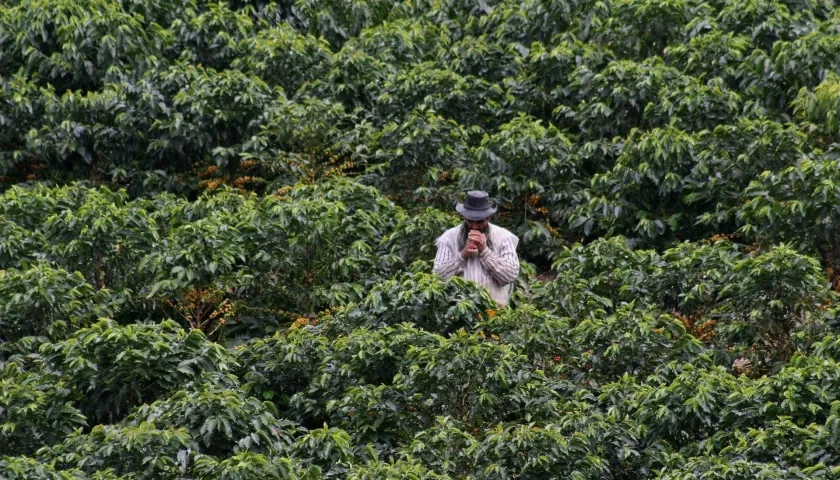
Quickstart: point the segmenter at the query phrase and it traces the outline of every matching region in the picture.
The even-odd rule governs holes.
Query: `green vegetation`
[[[832,0],[276,0],[19,0],[0,0],[0,479],[540,479],[840,479],[840,57],[840,19]],[[523,268],[509,308],[497,309],[487,292],[457,277],[447,281],[430,273],[436,236],[459,222],[453,203],[467,189],[485,189],[501,206],[495,221],[518,235]]]

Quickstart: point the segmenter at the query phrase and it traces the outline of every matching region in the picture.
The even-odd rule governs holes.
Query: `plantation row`
[[[6,435],[11,453],[30,453],[38,440],[59,442],[36,452],[35,460],[9,456],[0,463],[11,478],[50,478],[54,469],[85,478],[84,472],[109,471],[111,476],[92,478],[306,478],[309,471],[333,478],[396,478],[414,473],[420,478],[456,477],[505,478],[515,473],[531,477],[690,478],[694,475],[720,475],[724,478],[836,478],[817,462],[838,462],[836,406],[838,339],[830,335],[771,378],[741,379],[712,362],[708,352],[670,316],[630,309],[572,326],[567,319],[529,308],[476,321],[470,331],[446,337],[395,320],[396,304],[366,320],[352,322],[353,312],[323,319],[320,328],[295,329],[287,335],[255,340],[232,354],[205,340],[197,330],[187,335],[170,321],[154,326],[118,326],[104,320],[64,341],[40,345],[41,358],[6,362],[2,376],[14,386],[3,391],[19,433]],[[112,417],[116,423],[60,436],[84,423],[83,406],[97,404],[86,418]],[[329,422],[331,427],[305,429],[288,418]],[[566,346],[603,350],[610,345],[604,359]],[[615,367],[626,354],[637,360],[631,367]],[[432,317],[427,307],[415,303],[414,313]],[[146,403],[125,416],[125,409],[139,403],[138,392]],[[640,385],[630,373],[647,377]],[[464,316],[480,313],[471,307]]]
[[[181,315],[189,318],[190,326],[210,332],[223,317],[211,318],[203,309],[223,301],[265,333],[302,315],[360,298],[364,288],[405,268],[406,262],[429,250],[434,231],[455,221],[452,217],[431,211],[425,216],[410,217],[372,189],[348,181],[316,187],[291,188],[284,196],[241,195],[228,191],[192,202],[170,195],[128,201],[124,192],[70,186],[61,188],[9,189],[0,200],[0,217],[5,235],[0,242],[0,269],[5,269],[6,315],[4,340],[15,340],[26,335],[47,335],[53,320],[62,320],[65,334],[80,325],[67,324],[67,320],[93,314],[131,321]],[[57,316],[35,323],[25,295],[33,282],[43,288],[30,294],[48,301]],[[417,237],[414,232],[427,225],[432,227]],[[94,303],[67,301],[73,298],[86,298]],[[10,315],[15,303],[21,306],[17,315]]]

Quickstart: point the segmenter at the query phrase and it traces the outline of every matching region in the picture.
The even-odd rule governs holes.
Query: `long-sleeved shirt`
[[[454,227],[443,233],[436,241],[437,251],[433,271],[445,278],[453,276],[461,276],[465,279],[473,281],[487,288],[493,298],[501,307],[508,303],[512,284],[518,276],[520,265],[516,250],[519,240],[513,233],[501,227],[491,224],[489,235],[493,248],[485,248],[481,253],[465,259],[458,249],[458,238],[461,226]]]

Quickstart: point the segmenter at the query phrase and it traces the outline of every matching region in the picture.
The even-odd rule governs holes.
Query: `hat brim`
[[[474,210],[466,209],[462,203],[457,203],[455,208],[458,213],[463,217],[469,220],[476,221],[484,220],[492,215],[497,212],[497,207],[491,207],[487,209],[481,210]]]

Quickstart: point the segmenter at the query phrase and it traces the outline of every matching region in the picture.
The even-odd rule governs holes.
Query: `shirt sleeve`
[[[463,271],[467,261],[461,256],[459,252],[455,252],[450,242],[445,241],[443,236],[436,241],[437,251],[434,263],[433,272],[447,279],[454,275],[460,275]]]
[[[518,243],[518,239],[514,237],[504,241],[497,247],[495,251],[489,248],[485,248],[480,257],[481,264],[501,286],[513,283],[518,276],[520,267],[518,256],[516,252],[516,246]]]

